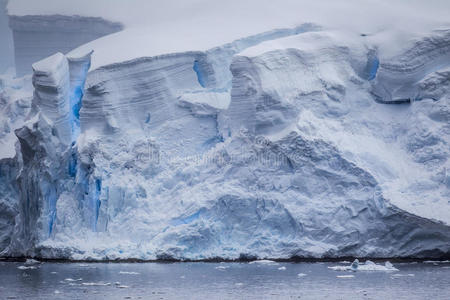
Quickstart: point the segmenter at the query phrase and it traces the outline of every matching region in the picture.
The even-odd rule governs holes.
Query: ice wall
[[[33,84],[35,88],[34,97],[34,104],[51,123],[55,125],[56,134],[63,143],[70,144],[72,134],[71,127],[70,101],[69,94],[70,84],[69,65],[65,55],[58,53],[45,59],[33,64]]]
[[[34,88],[31,104],[21,100],[7,99],[11,96],[8,89],[3,95],[6,106],[1,113],[12,118],[14,127],[7,130],[7,135],[2,134],[2,140],[8,138],[11,145],[15,145],[15,149],[7,156],[3,152],[0,162],[2,182],[0,189],[2,190],[0,223],[2,230],[0,251],[9,255],[30,255],[31,251],[37,244],[53,235],[57,213],[56,205],[62,191],[62,187],[67,179],[73,177],[70,171],[72,164],[77,162],[73,152],[73,146],[78,134],[79,121],[73,113],[76,105],[81,105],[84,82],[90,63],[90,53],[78,58],[68,58],[59,52],[49,57],[33,64],[33,75],[32,80]]]
[[[12,243],[14,239],[14,230],[18,224],[19,206],[19,188],[17,179],[21,166],[21,161],[20,148],[17,144],[17,138],[15,135],[14,130],[23,126],[24,121],[31,108],[32,90],[32,86],[29,78],[13,79],[13,74],[9,73],[0,76],[0,253]]]
[[[91,57],[93,51],[92,51],[81,57],[68,57],[69,68],[70,70],[70,93],[69,97],[70,101],[70,119],[72,134],[72,141],[75,142],[79,134],[80,128],[80,112],[82,104],[82,99],[84,94],[84,90],[85,82],[90,65]]]
[[[450,253],[449,176],[448,66],[438,63],[446,60],[446,51],[440,51],[448,39],[448,31],[432,31],[389,54],[381,41],[345,31],[324,30],[309,24],[291,29],[277,30],[239,40],[205,51],[190,51],[136,59],[104,66],[88,72],[91,52],[77,59],[58,54],[34,64],[35,97],[28,121],[17,130],[19,163],[17,216],[14,232],[4,253],[11,255],[25,254],[49,258],[89,259],[191,259],[260,257],[265,258],[367,256],[372,257],[444,257]],[[399,85],[415,88],[418,101],[392,101],[380,99],[379,86],[389,95],[397,95]],[[414,65],[421,65],[421,76],[411,80],[415,68],[405,63],[412,53],[421,54]],[[391,81],[389,65],[405,76],[395,84]]]
[[[411,41],[410,49],[404,53],[385,58],[380,65],[374,85],[373,91],[378,101],[385,103],[397,103],[413,101],[422,99],[418,85],[419,82],[430,73],[449,67],[450,63],[450,55],[449,30],[435,30],[430,35],[423,39],[418,39]]]

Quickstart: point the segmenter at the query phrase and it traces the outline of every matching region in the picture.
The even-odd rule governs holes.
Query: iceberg
[[[415,15],[404,17],[423,22],[420,30],[394,27],[379,31],[381,23],[366,25],[367,33],[312,15],[312,19],[290,15],[288,1],[282,6],[287,19],[252,23],[256,15],[241,19],[233,15],[234,25],[224,29],[214,18],[221,13],[214,8],[205,16],[214,30],[223,29],[224,34],[207,36],[192,22],[174,32],[170,28],[182,21],[172,15],[175,25],[156,26],[151,38],[137,25],[123,19],[124,30],[95,40],[64,54],[60,52],[33,63],[32,78],[2,80],[0,138],[0,256],[92,260],[177,260],[242,259],[257,264],[275,264],[272,259],[362,257],[381,258],[392,257],[441,258],[450,254],[450,153],[448,55],[450,31],[442,27],[442,19],[426,22]],[[395,271],[394,266],[355,261],[351,266],[335,266],[336,270],[372,270]],[[197,33],[195,46],[183,39],[186,30]],[[11,12],[21,14],[18,1],[11,4]],[[250,1],[241,8],[249,12]],[[264,1],[260,9],[272,6]]]
[[[338,275],[335,277],[340,278],[353,278],[356,276],[352,275]]]

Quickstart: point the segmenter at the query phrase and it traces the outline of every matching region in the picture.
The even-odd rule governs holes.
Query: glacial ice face
[[[13,233],[18,220],[16,218],[19,213],[19,190],[17,181],[17,177],[20,170],[20,151],[16,144],[17,139],[14,133],[15,129],[23,126],[23,122],[31,109],[32,87],[29,78],[14,79],[10,76],[4,75],[0,77],[0,182],[0,253],[14,240]]]
[[[72,142],[75,138],[73,129],[76,125],[76,121],[71,115],[72,109],[70,101],[77,90],[84,90],[84,80],[90,61],[90,53],[83,57],[77,58],[67,58],[61,52],[34,64],[32,81],[34,88],[32,99],[27,92],[28,88],[19,79],[12,83],[12,89],[8,87],[2,95],[2,115],[15,121],[9,124],[6,123],[2,133],[2,142],[6,142],[9,147],[16,147],[13,151],[2,148],[2,156],[0,162],[2,182],[0,186],[3,193],[2,198],[2,242],[0,250],[9,255],[23,255],[37,243],[52,236],[56,218],[56,204],[61,192],[60,181],[67,177],[67,166],[71,167],[73,155]],[[20,88],[21,93],[15,91]]]
[[[436,30],[425,38],[413,41],[409,49],[399,55],[385,57],[380,66],[374,85],[373,92],[377,100],[386,103],[400,103],[418,100],[422,100],[421,90],[418,85],[419,81],[423,80],[427,75],[446,68],[450,66],[450,37],[449,39],[450,32],[447,30]]]
[[[69,65],[65,55],[58,53],[34,64],[33,69],[34,103],[40,110],[45,117],[49,119],[50,124],[54,124],[59,138],[64,144],[70,144],[72,133],[71,127],[70,104],[69,92],[70,84]]]
[[[82,57],[73,58],[69,57],[68,60],[70,72],[70,93],[69,97],[70,101],[70,119],[72,134],[72,141],[75,142],[79,134],[80,128],[80,110],[81,108],[85,82],[90,65],[91,57],[93,50],[91,52]]]
[[[448,68],[435,69],[436,63],[445,54],[435,50],[448,38],[446,31],[432,32],[433,39],[443,42],[425,46],[420,39],[392,56],[401,61],[417,48],[425,63],[421,77],[412,82],[411,68],[398,64],[406,85],[414,85],[421,100],[389,106],[379,99],[379,85],[390,95],[397,95],[386,68],[388,57],[374,41],[346,32],[324,31],[308,24],[312,30],[273,31],[293,33],[284,35],[268,33],[252,37],[240,48],[229,49],[235,42],[203,52],[186,52],[138,59],[106,66],[87,72],[90,53],[78,61],[59,54],[35,64],[35,93],[32,110],[27,122],[14,132],[19,139],[17,157],[18,170],[17,209],[13,235],[2,255],[32,255],[51,258],[94,259],[138,258],[143,259],[169,258],[188,259],[256,257],[263,258],[366,256],[376,257],[405,256],[419,257],[449,255],[450,235],[448,156],[449,130]],[[73,128],[79,102],[80,133],[74,136]]]

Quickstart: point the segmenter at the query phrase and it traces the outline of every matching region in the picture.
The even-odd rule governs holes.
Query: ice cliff
[[[385,32],[370,34],[325,28],[311,22],[296,27],[272,30],[240,38],[209,49],[160,54],[90,67],[96,52],[85,51],[90,43],[66,55],[58,53],[33,64],[33,89],[25,86],[28,78],[2,81],[1,115],[5,117],[1,124],[0,191],[0,255],[79,259],[169,259],[329,257],[441,257],[450,255],[450,96],[449,29],[436,29],[409,36],[401,45],[384,36]]]

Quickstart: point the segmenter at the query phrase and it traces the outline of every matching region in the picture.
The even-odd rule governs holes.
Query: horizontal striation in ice
[[[70,88],[69,71],[69,65],[65,56],[61,53],[57,53],[45,59],[33,64],[33,84],[35,88],[34,95],[34,104],[39,107],[42,113],[50,122],[54,123],[61,141],[67,144],[71,142],[72,131],[70,122],[70,105],[69,92]]]
[[[429,36],[411,41],[407,50],[392,57],[389,56],[382,59],[373,88],[373,92],[377,100],[383,103],[408,103],[408,102],[421,99],[418,83],[428,75],[438,70],[446,68],[450,66],[450,30],[435,30]]]

